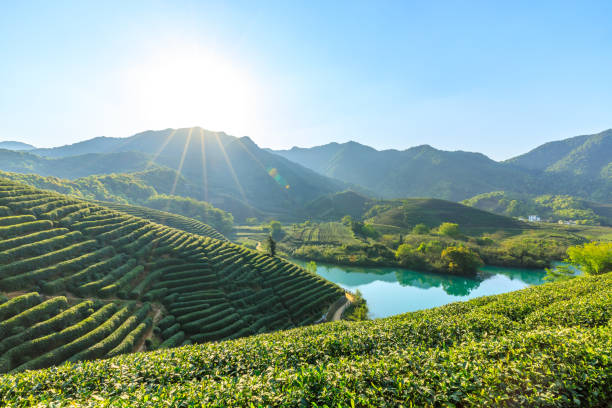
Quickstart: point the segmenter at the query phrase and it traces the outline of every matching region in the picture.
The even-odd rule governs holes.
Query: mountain
[[[29,144],[24,143],[16,141],[3,141],[1,142],[0,143],[0,149],[14,150],[19,151],[23,151],[35,149],[35,147]]]
[[[610,130],[597,135],[585,136],[545,145],[523,156],[504,162],[497,162],[480,153],[460,151],[442,151],[427,145],[418,146],[401,151],[395,150],[380,151],[355,142],[335,143],[309,148],[293,148],[289,150],[280,150],[275,153],[329,177],[360,185],[382,198],[429,197],[458,201],[480,194],[500,190],[534,194],[563,194],[579,196],[602,202],[612,202],[612,134]]]
[[[0,178],[0,373],[21,371],[118,355],[143,350],[230,339],[320,322],[331,304],[344,298],[344,291],[336,285],[287,261],[218,239],[214,230],[180,217],[135,207],[117,206],[118,211],[90,202],[43,190]],[[150,221],[148,218],[193,230],[196,234]]]
[[[524,168],[554,173],[569,173],[591,177],[612,178],[612,128],[597,134],[578,136],[544,144],[524,154],[508,160],[508,163]]]
[[[236,210],[244,214],[238,218],[268,214],[281,218],[291,218],[294,209],[322,195],[343,190],[346,184],[321,175],[300,165],[260,148],[248,137],[239,138],[220,132],[212,132],[199,128],[184,128],[159,131],[146,131],[127,138],[116,138],[100,137],[71,145],[48,149],[37,149],[32,152],[49,160],[73,160],[77,162],[91,153],[107,157],[114,155],[140,154],[148,159],[147,163],[137,162],[132,171],[144,170],[153,165],[169,168],[177,171],[188,187],[190,197],[210,202],[217,207],[231,211]],[[4,160],[0,165],[1,170],[18,171],[10,160]],[[99,173],[120,172],[110,162],[99,169]],[[177,186],[171,183],[169,194],[173,194]],[[62,177],[72,178],[63,173]]]
[[[455,200],[473,196],[475,191],[487,192],[499,185],[505,185],[513,189],[518,189],[523,179],[529,176],[527,172],[500,164],[481,154],[461,151],[451,152],[438,150],[428,145],[417,146],[403,151],[393,150],[379,151],[355,142],[341,144],[335,143],[308,149],[300,148],[275,152],[280,155],[323,174],[350,183],[359,184],[385,198],[416,197],[432,197]]]

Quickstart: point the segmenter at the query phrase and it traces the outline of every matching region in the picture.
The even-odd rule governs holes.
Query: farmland
[[[0,290],[3,294],[0,309],[0,371],[4,372],[46,367],[68,361],[92,360],[144,349],[164,348],[240,337],[313,323],[321,318],[328,306],[344,294],[340,288],[295,265],[216,238],[217,232],[200,223],[176,224],[196,233],[191,233],[162,224],[189,221],[183,217],[169,217],[160,211],[120,206],[118,211],[85,201],[0,179]],[[142,215],[161,222],[157,223],[130,214]]]
[[[525,289],[521,291],[456,303],[433,309],[367,322],[338,322],[234,340],[116,357],[111,359],[65,365],[51,370],[32,371],[0,377],[0,393],[3,403],[26,406],[54,404],[132,406],[331,406],[540,406],[544,407],[606,406],[612,391],[612,273]]]

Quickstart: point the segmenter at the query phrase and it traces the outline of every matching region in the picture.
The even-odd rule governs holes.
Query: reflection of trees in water
[[[397,270],[395,273],[397,280],[402,286],[409,286],[427,289],[434,287],[441,287],[447,294],[455,296],[467,296],[470,292],[478,287],[484,279],[483,277],[466,277],[438,274],[423,272],[419,272],[407,270]]]
[[[508,268],[500,267],[488,266],[481,269],[483,273],[489,276],[498,275],[496,274],[503,275],[513,280],[517,279],[529,285],[537,285],[543,283],[543,278],[546,274],[545,270],[535,269],[530,269]]]

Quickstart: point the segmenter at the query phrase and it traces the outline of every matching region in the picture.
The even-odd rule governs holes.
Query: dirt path
[[[337,321],[341,320],[342,314],[347,307],[352,303],[347,297],[345,301],[336,311],[335,311],[330,321]]]
[[[154,328],[159,320],[162,313],[162,308],[157,305],[153,304],[153,307],[155,310],[153,318],[153,322],[150,328],[144,334],[135,346],[133,351],[136,352],[144,351],[144,347],[146,339],[151,337]]]

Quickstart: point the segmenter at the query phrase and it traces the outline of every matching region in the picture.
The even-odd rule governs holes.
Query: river
[[[327,279],[352,292],[359,290],[367,302],[371,318],[380,318],[407,312],[436,307],[453,302],[466,300],[482,296],[504,293],[543,283],[542,279],[546,272],[541,270],[486,266],[481,268],[477,277],[463,277],[410,270],[393,267],[362,267],[342,266],[317,262],[317,273]],[[307,262],[299,260],[291,260],[304,267]]]

